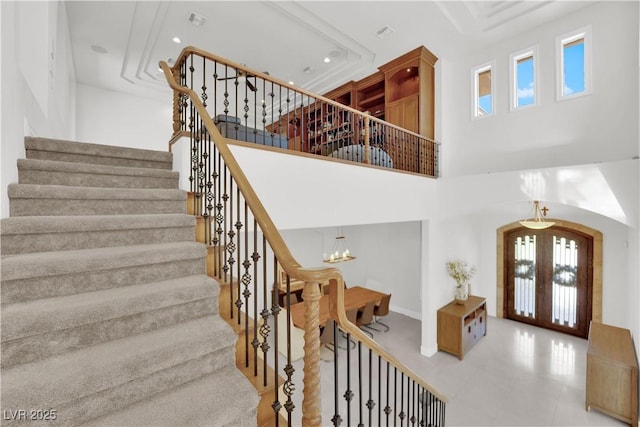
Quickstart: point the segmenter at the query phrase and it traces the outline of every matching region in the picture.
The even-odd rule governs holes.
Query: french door
[[[521,227],[505,233],[505,275],[507,282],[505,286],[506,317],[515,320],[559,331],[586,338],[591,317],[591,306],[593,282],[593,241],[591,237],[578,232],[557,227],[540,230],[534,230]]]

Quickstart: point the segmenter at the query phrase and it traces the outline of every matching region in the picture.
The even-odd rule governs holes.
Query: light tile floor
[[[419,352],[421,336],[419,321],[397,313],[391,313],[384,320],[392,329],[387,333],[376,333],[374,339],[420,376],[449,398],[446,421],[447,426],[613,426],[625,424],[594,410],[587,412],[585,406],[586,362],[587,340],[500,318],[489,317],[487,335],[476,344],[461,361],[455,356],[440,351],[431,357],[422,356]],[[328,390],[323,390],[323,396],[327,395]]]
[[[446,411],[446,426],[614,426],[627,425],[595,410],[585,411],[586,364],[587,340],[504,319],[489,317],[488,322],[488,333],[460,360],[455,356],[440,351],[431,357],[422,356],[419,351],[421,343],[421,322],[406,316],[391,312],[383,321],[392,328],[389,333],[375,333],[374,339],[403,363],[449,399]],[[331,418],[334,412],[333,378],[334,368],[332,351],[323,348],[321,370],[322,426],[331,426]],[[302,388],[302,359],[295,362],[294,384],[298,385],[294,400],[296,408],[301,408]],[[343,427],[347,425],[344,410],[345,403],[342,393],[346,388],[342,386],[339,397]],[[358,425],[357,407],[353,409],[351,425]],[[299,413],[297,409],[291,424],[300,426]],[[339,349],[339,356],[344,361],[346,351]],[[287,362],[281,357],[281,367]],[[352,359],[353,370],[357,369]],[[352,358],[357,354],[352,350]]]

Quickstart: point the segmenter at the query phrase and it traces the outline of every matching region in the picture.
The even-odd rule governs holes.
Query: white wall
[[[76,134],[79,141],[103,144],[164,151],[168,149],[168,142],[173,133],[172,126],[172,102],[171,93],[167,92],[166,102],[161,102],[151,98],[143,98],[82,84],[77,84],[77,105],[78,109]]]
[[[443,169],[446,175],[474,174],[490,171],[512,170],[628,159],[638,154],[638,74],[638,2],[594,2],[593,4],[562,18],[468,56],[443,61],[443,96],[447,101],[443,103],[443,152],[447,153]],[[592,25],[593,94],[569,100],[556,101],[556,46],[556,37],[587,25]],[[508,63],[510,54],[535,45],[539,47],[540,106],[509,112],[509,80]],[[493,60],[496,64],[494,80],[495,116],[471,120],[471,68]]]
[[[0,2],[2,26],[1,50],[2,54],[0,90],[2,107],[1,124],[1,162],[2,166],[0,187],[2,191],[1,203],[1,217],[7,217],[9,213],[7,185],[18,180],[16,160],[24,157],[24,135],[73,139],[75,119],[75,77],[64,3],[50,2]]]

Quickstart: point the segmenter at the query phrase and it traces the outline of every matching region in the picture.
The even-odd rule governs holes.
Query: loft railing
[[[197,49],[186,48],[172,68],[161,62],[165,76],[174,93],[174,133],[169,146],[184,138],[188,140],[192,202],[189,209],[199,218],[198,239],[208,246],[207,271],[221,283],[221,315],[234,326],[239,335],[236,358],[237,365],[252,382],[262,397],[258,410],[259,424],[321,426],[323,406],[335,404],[331,421],[337,426],[343,419],[349,425],[357,419],[351,415],[357,404],[359,424],[396,425],[444,426],[445,397],[419,378],[347,320],[344,308],[344,282],[340,271],[334,268],[304,268],[295,260],[229,148],[230,137],[224,137],[207,107],[209,99],[207,86],[210,79],[218,80],[217,67],[232,68],[236,74],[254,72]],[[353,362],[349,353],[343,358],[335,348],[334,368],[335,374],[333,402],[322,402],[320,386],[321,363],[320,348],[320,329],[329,325],[319,325],[320,288],[326,286],[330,289],[331,317],[350,339],[356,341],[360,353],[365,352],[369,360],[378,359],[377,373],[370,361],[365,376],[361,358]],[[297,332],[291,320],[292,278],[304,282],[302,295],[305,307],[304,344],[293,339]],[[294,360],[301,344],[304,350],[302,362]],[[375,386],[378,399],[370,392],[365,396],[361,390],[373,390]],[[280,267],[284,273],[284,280],[278,280]],[[347,378],[346,389],[342,392],[343,378]],[[198,74],[202,76],[201,82],[194,77]],[[223,101],[224,108],[231,106]]]
[[[222,135],[231,139],[320,156],[330,157],[434,177],[438,177],[438,158],[439,144],[427,138],[321,96],[288,84],[263,73],[252,70],[244,66],[190,47],[185,49],[174,66],[176,81],[181,85],[191,87],[198,95]],[[188,132],[187,110],[178,106],[174,110],[174,131]]]

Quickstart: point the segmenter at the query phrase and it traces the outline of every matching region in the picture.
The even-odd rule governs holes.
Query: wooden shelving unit
[[[478,296],[469,296],[469,299],[463,304],[459,304],[454,301],[440,308],[437,313],[437,334],[438,350],[448,352],[457,356],[461,360],[471,347],[476,344],[479,339],[486,335],[487,331],[487,322],[486,299]]]

